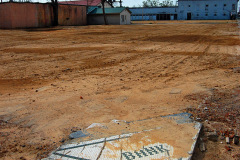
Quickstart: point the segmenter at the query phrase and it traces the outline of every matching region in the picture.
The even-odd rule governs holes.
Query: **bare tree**
[[[105,4],[104,6],[105,2],[106,2],[112,6],[113,8],[113,3],[118,2],[120,3],[120,7],[122,7],[122,0],[117,1],[115,0],[101,0],[102,8],[103,12],[104,20],[105,25],[108,25],[107,18],[105,11]]]
[[[105,25],[109,25],[108,24],[105,12],[105,5],[104,5],[106,1],[107,0],[101,0],[102,7],[104,20]]]
[[[164,0],[161,2],[158,1],[160,0],[146,0],[141,3],[143,3],[143,7],[169,7],[174,6],[173,1],[169,0]]]
[[[53,25],[56,26],[58,25],[58,0],[51,0],[51,2],[53,9],[53,17],[54,15]]]
[[[170,7],[174,6],[173,1],[169,0],[164,0],[161,4],[160,2],[160,6],[163,7]]]
[[[148,0],[141,2],[143,3],[143,7],[156,7],[160,5],[160,4],[159,0]]]

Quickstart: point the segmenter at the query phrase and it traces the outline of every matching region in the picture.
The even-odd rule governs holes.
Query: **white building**
[[[178,3],[178,20],[206,20],[210,19],[215,20],[222,20],[233,19],[236,17],[237,13],[237,8],[238,0],[179,0]]]
[[[143,8],[136,7],[134,8],[130,8],[131,13],[132,12],[131,16],[131,20],[137,20],[141,21],[144,20],[177,20],[177,14],[178,7],[147,7]]]
[[[235,19],[237,14],[237,8],[238,0],[178,0],[178,6],[174,7],[154,7],[144,8],[140,7],[136,8],[130,8],[131,13],[132,11],[131,20],[177,20],[220,20]]]
[[[128,10],[128,8],[121,7],[119,8],[105,8],[106,19],[108,24],[113,25],[122,25],[131,24],[130,15],[131,17],[131,11]],[[96,8],[88,12],[88,24],[93,25],[101,25],[105,24],[104,21],[103,11],[102,8]]]

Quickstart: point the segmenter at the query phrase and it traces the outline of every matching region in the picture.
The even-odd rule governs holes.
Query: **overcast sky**
[[[123,6],[130,6],[128,7],[136,6],[137,7],[142,5],[142,1],[144,0],[123,0]]]
[[[123,6],[134,7],[132,6],[138,7],[142,5],[142,1],[144,0],[122,0],[123,2]],[[33,2],[42,2],[40,3],[50,2],[50,0],[30,0]],[[174,5],[176,2],[176,0],[172,0],[173,2]],[[71,1],[69,0],[58,0],[61,1]],[[238,3],[238,9],[240,7],[240,3]],[[5,2],[10,0],[3,0]],[[161,2],[164,0],[159,0]],[[19,0],[15,0],[17,1]]]
[[[142,1],[144,0],[122,0],[123,4],[123,6],[133,7],[134,6],[138,7],[142,5]],[[40,3],[50,2],[50,0],[30,0],[33,2],[42,2]],[[69,0],[58,0],[61,1],[71,1]],[[5,2],[10,0],[3,0]],[[18,0],[13,0],[16,1],[20,1]],[[158,1],[162,1],[164,0],[160,0]],[[174,2],[175,4],[175,0],[173,0]]]

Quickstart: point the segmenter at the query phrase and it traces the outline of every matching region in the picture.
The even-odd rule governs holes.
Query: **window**
[[[188,5],[188,7],[191,7],[191,5]]]
[[[214,16],[217,16],[217,13],[214,13]]]
[[[205,15],[206,16],[208,16],[207,12]]]
[[[217,4],[213,5],[216,7],[217,7]]]
[[[196,15],[199,16],[199,14]]]
[[[226,4],[224,4],[224,7],[226,7]]]
[[[232,10],[235,10],[235,4],[232,4]]]
[[[121,15],[121,21],[124,22],[124,15]]]
[[[223,15],[224,16],[226,16],[225,12]]]
[[[205,7],[205,11],[208,11],[208,6],[210,5],[206,4]]]

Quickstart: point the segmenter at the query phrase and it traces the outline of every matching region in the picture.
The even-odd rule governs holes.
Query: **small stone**
[[[173,89],[168,93],[171,94],[180,94],[182,90],[180,89],[175,88]]]
[[[240,158],[240,154],[236,154],[231,157],[235,158]]]
[[[237,133],[237,129],[234,129],[234,134],[237,135],[239,135]]]
[[[234,137],[234,135],[232,134],[228,136],[230,137],[228,138],[233,139]]]
[[[203,141],[200,145],[200,150],[201,152],[205,152],[206,151],[206,147]]]
[[[239,136],[235,136],[233,140],[233,143],[236,145],[240,144],[239,143]]]
[[[63,138],[58,142],[64,143],[65,141],[65,139]]]
[[[222,136],[226,135],[225,134],[224,131],[220,130],[222,131],[220,131]]]
[[[231,151],[231,148],[227,146],[225,146],[225,148],[227,151]]]
[[[201,121],[201,118],[197,117],[196,119],[197,121]]]
[[[74,132],[69,135],[69,138],[72,139],[78,138],[85,137],[89,135],[90,134],[86,132],[86,133],[81,132],[83,131],[76,131],[78,132]]]
[[[229,137],[226,137],[226,143],[229,144],[230,142],[230,141]]]
[[[240,67],[235,67],[234,69],[233,67],[233,72],[236,73],[240,73]]]
[[[208,140],[215,142],[219,141],[218,140],[218,136],[216,132],[211,132],[207,133]]]
[[[71,132],[77,132],[79,129],[77,127],[73,127],[71,130]],[[81,129],[80,128],[80,130],[81,130]]]
[[[191,155],[193,154],[193,151],[189,151],[188,154]]]
[[[216,135],[210,135],[209,137],[208,135],[208,140],[215,142],[219,141],[218,140],[218,136]]]

